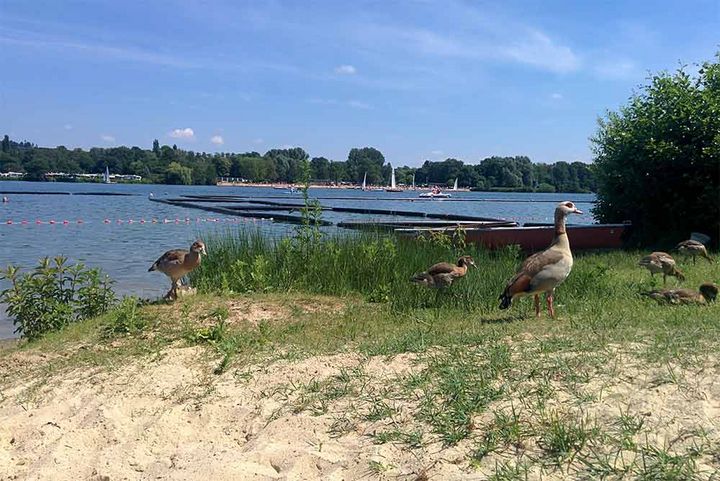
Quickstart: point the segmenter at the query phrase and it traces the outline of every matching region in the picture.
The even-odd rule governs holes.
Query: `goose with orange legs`
[[[201,255],[207,255],[205,244],[201,241],[195,241],[191,246],[189,251],[182,249],[176,249],[167,251],[159,258],[155,262],[147,271],[159,271],[171,278],[171,287],[165,297],[167,299],[177,299],[177,291],[179,287],[180,280],[201,264]]]
[[[566,219],[569,214],[583,214],[571,201],[558,203],[554,212],[555,230],[553,240],[548,248],[527,258],[515,275],[508,282],[504,291],[500,297],[500,309],[506,309],[510,307],[514,299],[530,295],[534,296],[535,314],[540,316],[540,294],[545,293],[549,315],[554,319],[555,315],[553,302],[555,289],[568,277],[573,265],[573,259],[566,228]]]
[[[640,259],[638,266],[645,267],[650,272],[652,278],[655,274],[662,273],[663,275],[663,284],[666,285],[666,277],[671,276],[675,277],[680,281],[686,280],[684,274],[676,267],[676,263],[670,254],[663,252],[654,252]]]
[[[455,265],[447,262],[443,262],[435,264],[425,271],[412,277],[411,282],[429,287],[440,288],[450,286],[454,280],[466,276],[469,267],[477,267],[471,256],[461,256]]]

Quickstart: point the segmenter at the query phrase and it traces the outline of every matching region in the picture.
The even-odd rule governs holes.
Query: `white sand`
[[[326,414],[314,415],[308,409],[295,414],[284,394],[288,385],[336,375],[342,367],[352,369],[360,364],[370,379],[387,379],[415,368],[412,355],[364,360],[353,354],[314,357],[300,361],[280,361],[264,366],[252,366],[241,377],[233,370],[217,377],[211,373],[217,359],[210,360],[202,347],[168,349],[157,361],[142,360],[114,370],[91,370],[63,374],[33,393],[26,392],[30,382],[15,381],[0,394],[0,479],[42,480],[318,480],[394,479],[481,480],[493,471],[498,456],[490,455],[478,468],[468,465],[469,441],[445,450],[438,441],[413,450],[402,444],[375,444],[369,435],[378,424],[360,420],[349,432],[335,437],[328,432],[352,400],[342,399],[330,405]],[[715,438],[720,411],[720,388],[715,368],[684,378],[684,390],[673,384],[654,386],[663,369],[646,372],[628,365],[627,374],[586,408],[595,417],[617,417],[620,408],[646,414],[660,445],[672,441],[684,432],[702,426]],[[572,479],[571,475],[545,474],[542,479]],[[388,470],[380,473],[370,468],[372,464]],[[479,418],[476,429],[482,430],[483,424]],[[536,471],[530,478],[540,479]]]

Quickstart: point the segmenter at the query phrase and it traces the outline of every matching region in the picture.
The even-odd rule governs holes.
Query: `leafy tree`
[[[165,177],[166,184],[188,185],[192,185],[192,169],[184,166],[176,162],[169,163]]]
[[[10,151],[10,142],[9,137],[6,133],[3,138],[0,151],[4,153],[6,153]]]
[[[349,151],[346,167],[348,176],[350,181],[360,183],[367,172],[367,183],[384,183],[384,177],[382,169],[385,159],[382,153],[377,149],[370,147],[354,148]]]
[[[329,174],[332,181],[338,183],[344,180],[348,180],[349,176],[347,172],[347,166],[346,162],[331,162],[329,169]]]
[[[35,181],[44,179],[44,174],[51,171],[50,164],[47,159],[48,158],[38,156],[25,165],[28,180],[35,180]]]
[[[311,174],[311,178],[319,180],[326,180],[330,179],[330,161],[324,157],[315,157],[310,160]]]
[[[682,68],[673,74],[664,72],[653,75],[644,87],[630,98],[628,103],[615,112],[609,112],[599,123],[599,130],[592,139],[598,188],[598,203],[594,212],[600,222],[618,222],[629,220],[633,223],[634,240],[639,243],[654,244],[665,241],[672,242],[687,238],[691,231],[700,231],[714,236],[716,242],[720,232],[720,107],[720,53],[714,62],[705,62],[694,79]]]

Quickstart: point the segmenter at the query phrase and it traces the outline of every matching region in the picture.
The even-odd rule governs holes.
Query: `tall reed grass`
[[[527,254],[514,247],[489,251],[474,245],[465,245],[462,237],[439,236],[425,241],[398,238],[380,233],[371,233],[325,236],[313,243],[298,244],[295,239],[272,239],[254,231],[241,230],[207,238],[209,255],[192,275],[192,283],[203,292],[299,292],[340,296],[361,295],[366,301],[384,303],[394,311],[407,313],[419,309],[442,309],[446,312],[453,311],[462,317],[463,312],[476,314],[473,319],[508,319],[513,316],[531,314],[532,300],[516,302],[510,311],[498,311],[498,297]],[[637,261],[646,252],[634,251],[576,252],[572,273],[556,291],[556,303],[562,314],[601,332],[621,324],[646,324],[653,309],[660,309],[661,317],[678,322],[686,316],[685,309],[664,309],[638,294],[662,286],[662,278],[651,278],[647,271],[638,267]],[[409,277],[440,261],[454,262],[460,255],[472,255],[478,267],[448,288],[438,290],[412,284]],[[696,289],[702,282],[720,282],[720,270],[717,264],[700,263],[691,265],[681,258],[687,279],[681,286]],[[692,314],[697,327],[706,320],[705,309]],[[667,287],[677,286],[677,282],[670,280]]]
[[[396,311],[426,307],[451,307],[469,310],[483,310],[495,308],[498,295],[507,277],[516,267],[518,250],[510,249],[492,252],[473,246],[465,246],[462,237],[437,236],[430,240],[420,241],[399,238],[381,233],[369,233],[327,236],[311,244],[297,242],[293,239],[271,239],[256,231],[240,230],[219,235],[206,239],[210,254],[192,275],[192,283],[202,292],[281,292],[294,291],[341,296],[359,294],[369,301],[389,303]],[[479,267],[470,271],[467,278],[457,280],[449,289],[433,290],[410,283],[411,276],[440,261],[455,262],[460,255],[472,255]]]

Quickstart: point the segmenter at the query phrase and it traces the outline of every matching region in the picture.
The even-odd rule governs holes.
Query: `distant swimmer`
[[[3,196],[2,201],[3,203],[7,203],[9,202],[9,198],[7,196]]]

